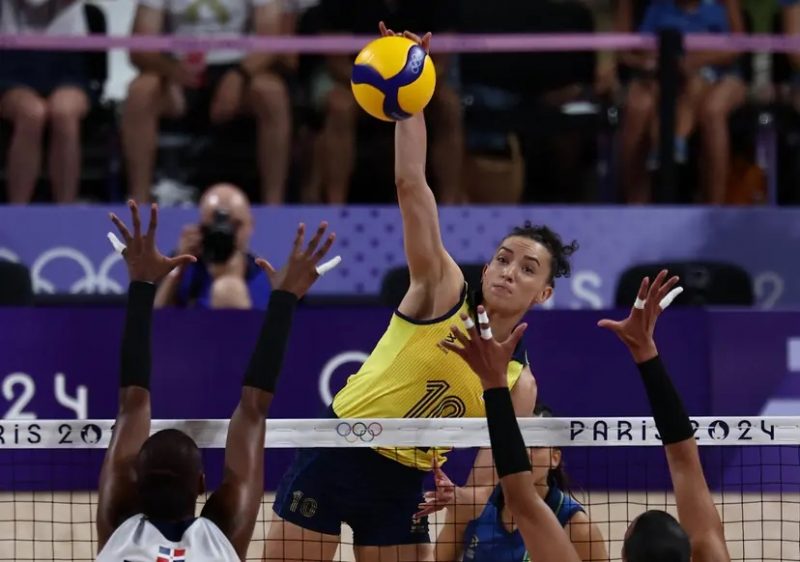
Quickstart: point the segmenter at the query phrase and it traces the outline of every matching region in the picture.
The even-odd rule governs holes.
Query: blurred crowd
[[[111,102],[102,95],[108,72],[108,54],[9,50],[0,52],[0,201],[21,204],[33,201],[116,201],[128,197],[171,204],[197,203],[206,187],[223,181],[241,186],[255,203],[379,203],[392,201],[392,126],[368,118],[355,104],[349,85],[352,56],[302,56],[222,50],[198,53],[131,52],[129,58],[137,73],[121,103]],[[660,167],[658,59],[655,52],[600,52],[436,54],[438,86],[426,114],[430,132],[428,176],[439,201],[446,204],[541,202],[576,203],[649,203]],[[673,27],[685,33],[800,33],[800,0],[496,0],[489,5],[479,0],[137,0],[131,34],[203,35],[376,34],[378,20],[400,30],[476,33],[653,32]],[[681,187],[674,203],[763,204],[769,200],[769,184],[777,185],[773,199],[788,205],[798,202],[800,131],[800,57],[754,53],[689,52],[680,56],[673,152]],[[0,4],[0,33],[106,34],[109,26],[102,6],[83,0],[3,0]],[[764,142],[781,155],[777,169],[762,162]]]

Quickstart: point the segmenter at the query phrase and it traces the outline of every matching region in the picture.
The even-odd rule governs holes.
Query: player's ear
[[[553,289],[551,285],[547,285],[544,289],[536,294],[532,300],[530,306],[539,305],[543,304],[551,298],[553,293]]]
[[[550,454],[550,469],[554,469],[558,467],[561,463],[562,455],[561,449],[556,448],[552,448]]]

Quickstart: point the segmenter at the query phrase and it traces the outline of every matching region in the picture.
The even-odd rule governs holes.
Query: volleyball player
[[[730,562],[730,557],[725,540],[723,525],[704,476],[693,428],[680,398],[661,360],[653,335],[657,318],[680,289],[671,289],[678,281],[677,276],[665,281],[668,271],[662,270],[651,283],[647,277],[643,280],[630,315],[622,321],[600,320],[599,326],[613,331],[627,346],[640,372],[658,431],[664,446],[676,500],[678,520],[665,512],[656,510],[647,511],[632,522],[626,531],[623,549],[623,559],[627,562],[646,562],[654,560],[668,560],[678,562]]]
[[[502,242],[483,271],[482,282],[474,298],[470,300],[463,273],[444,247],[440,232],[436,202],[424,176],[427,145],[425,121],[420,113],[395,125],[395,179],[404,232],[404,245],[410,273],[410,287],[370,356],[335,397],[327,416],[343,418],[483,417],[484,411],[479,384],[467,365],[439,345],[460,313],[475,312],[475,304],[481,301],[492,314],[492,328],[499,337],[507,337],[529,309],[551,298],[555,278],[570,273],[569,257],[576,249],[576,243],[566,244],[550,228],[528,224],[512,231]],[[271,562],[286,560],[332,560],[338,545],[342,521],[353,529],[354,551],[359,561],[421,560],[433,556],[426,516],[415,517],[422,498],[422,479],[438,454],[435,449],[334,448],[301,450],[277,489],[273,518],[265,547],[265,559]],[[505,373],[519,415],[530,416],[535,403],[536,386],[521,345],[506,364]],[[480,453],[468,485],[492,485],[495,479],[489,450]],[[315,509],[300,509],[299,497],[305,500]],[[430,33],[423,40],[408,34],[428,49]],[[381,24],[383,34],[391,33]]]
[[[300,225],[288,263],[277,272],[264,259],[258,262],[268,275],[273,289],[262,330],[244,378],[241,398],[231,418],[227,436],[222,484],[207,500],[198,519],[194,517],[197,497],[204,492],[204,475],[200,451],[191,437],[173,428],[150,435],[150,336],[155,284],[176,267],[194,260],[193,256],[164,257],[154,245],[158,211],[153,204],[147,233],[143,235],[137,205],[130,201],[134,234],[113,213],[111,217],[124,239],[125,247],[115,240],[127,263],[130,279],[126,321],[121,350],[120,402],[114,432],[101,469],[97,514],[98,562],[137,562],[185,559],[197,562],[231,562],[245,559],[263,494],[265,418],[271,403],[296,303],[319,276],[316,265],[333,244],[333,233],[319,246],[328,225],[322,223],[306,249],[302,249],[305,228]]]
[[[665,282],[668,273],[664,269],[650,284],[649,277],[643,280],[631,313],[623,321],[601,320],[597,325],[612,330],[625,343],[639,368],[658,431],[664,444],[679,515],[678,521],[664,511],[650,510],[633,520],[625,534],[622,557],[625,562],[730,562],[722,523],[704,477],[693,429],[682,403],[661,361],[653,336],[657,318],[681,289],[673,289],[679,278],[673,277]],[[452,332],[455,343],[445,339],[441,344],[462,357],[479,376],[482,382],[493,455],[504,493],[529,551],[535,551],[539,562],[578,561],[577,554],[564,533],[558,532],[558,521],[541,497],[533,491],[530,461],[515,416],[504,372],[506,363],[526,326],[521,324],[502,344],[494,339],[489,325],[481,325],[481,334],[472,324],[464,335],[455,325]]]
[[[473,562],[522,562],[530,559],[522,537],[506,501],[501,484],[494,487],[480,487],[467,496],[466,501],[460,501],[448,506],[444,525],[440,529],[435,548],[436,562],[453,562],[464,559]],[[552,511],[566,532],[583,562],[608,562],[608,556],[603,536],[596,524],[591,521],[583,506],[570,494],[568,477],[563,466],[561,449],[556,447],[530,447],[529,452],[535,489]],[[435,470],[437,489],[453,488],[453,484],[440,468]],[[538,404],[533,412],[535,417],[552,417],[552,409],[542,404]]]

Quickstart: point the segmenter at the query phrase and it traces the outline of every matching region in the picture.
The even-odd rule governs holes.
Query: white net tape
[[[266,421],[266,448],[276,448],[353,446],[358,447],[428,447],[435,446],[464,447],[489,447],[489,438],[485,418],[428,419],[275,419]],[[529,446],[660,446],[661,442],[652,418],[640,417],[620,418],[521,418],[519,422],[524,439]],[[106,448],[111,437],[114,420],[8,420],[0,422],[0,449],[61,449]],[[800,445],[800,417],[698,417],[692,419],[699,445]],[[200,448],[224,448],[229,420],[152,420],[151,432],[169,428],[179,429],[192,437]]]

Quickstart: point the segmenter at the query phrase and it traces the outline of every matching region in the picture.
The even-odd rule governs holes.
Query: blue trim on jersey
[[[463,562],[520,562],[525,558],[526,550],[521,534],[518,529],[509,532],[502,520],[502,488],[498,484],[477,519],[470,521],[465,530],[463,547],[464,551]],[[545,500],[562,526],[566,526],[575,514],[584,510],[581,504],[558,488],[551,486]]]

